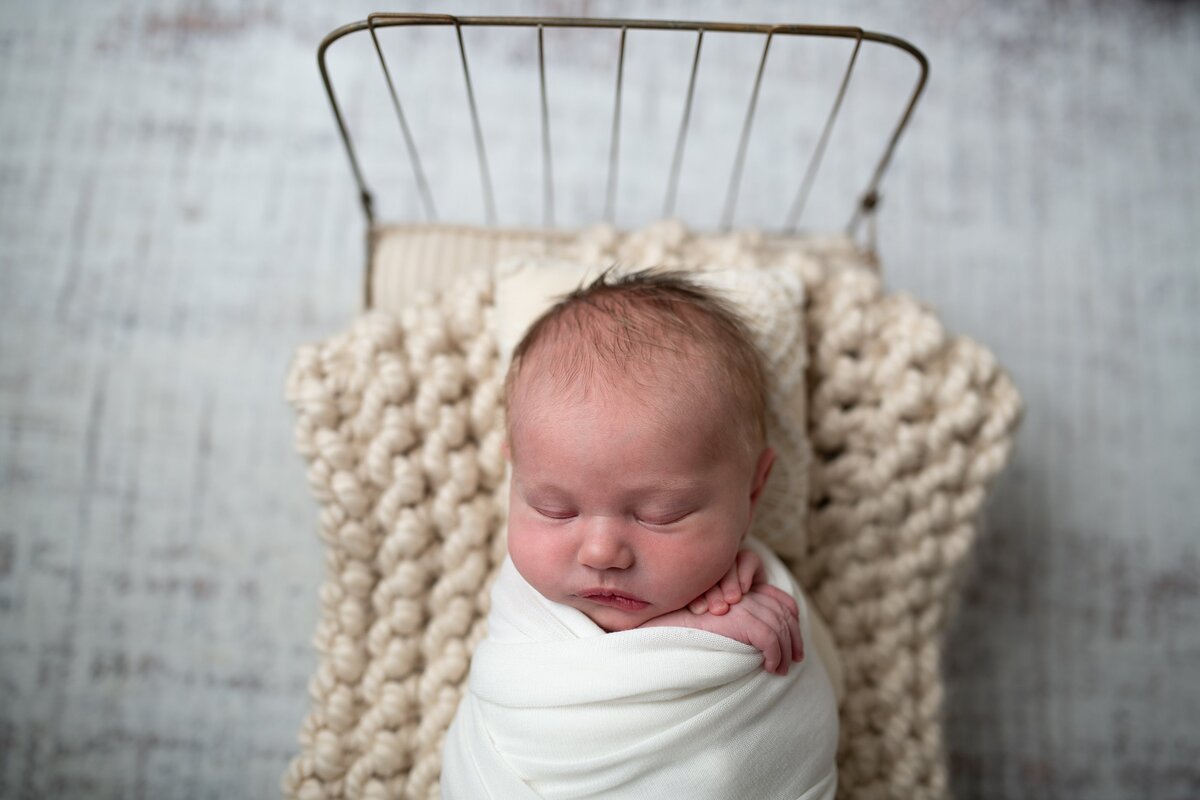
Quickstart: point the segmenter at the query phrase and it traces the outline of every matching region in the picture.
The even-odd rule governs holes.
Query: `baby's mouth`
[[[588,601],[627,611],[637,611],[649,606],[648,602],[627,594],[609,589],[597,587],[580,591],[577,596]]]

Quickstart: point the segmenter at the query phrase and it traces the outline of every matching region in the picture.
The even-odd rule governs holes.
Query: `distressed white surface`
[[[261,797],[274,795],[305,709],[321,562],[311,501],[281,395],[291,349],[340,329],[358,304],[363,232],[347,165],[315,70],[315,45],[326,31],[375,9],[364,3],[2,3],[0,13],[0,797]],[[959,3],[514,3],[421,6],[436,11],[659,16],[856,24],[910,38],[931,57],[932,80],[885,185],[878,243],[890,284],[935,306],[950,327],[985,342],[1011,371],[1029,405],[1014,461],[991,503],[979,565],[952,642],[949,735],[955,785],[963,797],[1194,797],[1200,794],[1200,688],[1190,676],[1200,670],[1200,432],[1194,418],[1200,379],[1200,197],[1200,7],[1169,3]],[[611,80],[586,76],[603,49],[575,41],[550,52],[555,139],[578,154],[555,163],[559,224],[584,224],[600,214],[608,118],[586,110],[608,102]],[[497,36],[473,42],[502,66],[479,74],[481,114],[495,122],[491,155],[505,222],[540,220],[541,179],[498,155],[504,144],[536,142],[536,88],[512,78],[531,64],[528,43]],[[618,220],[633,225],[657,213],[685,75],[664,67],[629,92]],[[767,100],[756,123],[738,224],[772,224],[789,199],[803,144],[787,126],[831,98],[815,87],[807,100]],[[892,113],[851,105],[812,207],[814,225],[843,221]],[[679,209],[704,225],[714,222],[742,106],[713,108],[690,143]],[[469,132],[425,128],[429,166],[449,185],[442,215],[469,218],[480,210]],[[394,214],[419,213],[391,118],[385,114],[363,141]],[[344,82],[349,116],[362,122],[381,96],[378,76],[347,56]],[[749,39],[705,54],[729,59],[704,85],[748,84],[760,50]],[[421,62],[438,98],[462,91],[457,75],[428,52]],[[631,43],[630,64],[680,58]]]

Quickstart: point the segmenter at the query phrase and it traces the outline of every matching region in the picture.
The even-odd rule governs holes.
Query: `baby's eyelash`
[[[557,520],[566,520],[577,516],[577,512],[567,510],[549,509],[534,507],[534,510],[540,515],[547,518]]]
[[[655,526],[665,526],[673,524],[682,520],[691,514],[691,510],[678,513],[674,513],[657,518],[652,519],[643,517],[638,517],[638,521],[644,524]]]

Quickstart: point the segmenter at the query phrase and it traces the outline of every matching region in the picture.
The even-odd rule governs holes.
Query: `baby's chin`
[[[635,629],[641,624],[641,621],[633,622],[619,622],[615,624],[611,624],[593,618],[593,620],[604,632],[609,633]]]
[[[607,608],[586,608],[581,606],[591,605],[585,602],[572,604],[606,633],[630,630],[638,627],[645,622],[659,615],[658,613],[648,613],[644,611],[637,613],[624,612],[617,609]]]
[[[671,612],[650,606],[637,612],[632,612],[606,607],[598,607],[589,603],[576,599],[571,605],[580,611],[599,627],[607,633],[617,632],[635,629],[652,620]]]

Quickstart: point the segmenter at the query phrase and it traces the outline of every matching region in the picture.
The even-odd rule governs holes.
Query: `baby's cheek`
[[[537,548],[531,540],[533,537],[527,528],[510,520],[507,536],[507,545],[509,554],[517,568],[524,574],[529,565],[530,560]]]
[[[655,555],[655,561],[660,564],[665,572],[661,580],[661,586],[670,588],[671,601],[681,607],[713,586],[728,570],[736,554],[736,544],[732,548],[722,543],[714,543],[706,546],[695,542],[689,544],[675,541]]]
[[[524,579],[543,595],[550,597],[555,594],[555,576],[561,573],[561,568],[557,562],[561,560],[560,549],[550,538],[539,533],[535,526],[514,524],[515,520],[510,519],[510,527],[508,537],[508,550],[515,566]]]

